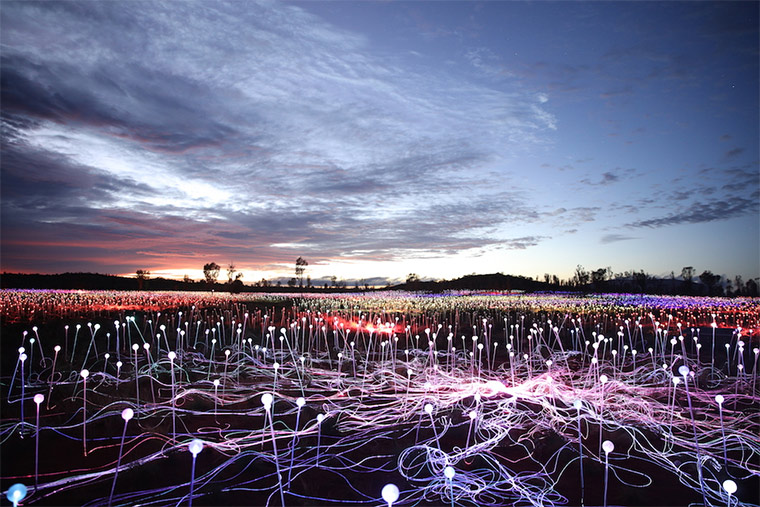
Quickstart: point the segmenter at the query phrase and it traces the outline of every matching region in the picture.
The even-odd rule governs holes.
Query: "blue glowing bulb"
[[[10,501],[15,505],[23,499],[27,494],[27,487],[20,483],[16,483],[9,488],[6,495],[9,501]]]

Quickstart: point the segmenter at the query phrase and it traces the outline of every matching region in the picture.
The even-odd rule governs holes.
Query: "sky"
[[[569,278],[577,267],[645,271],[656,276],[679,275],[684,266],[746,280],[760,276],[759,50],[758,2],[260,2],[4,1],[0,6],[2,154],[0,160],[0,264],[3,271],[39,273],[90,272],[132,275],[140,268],[159,276],[201,278],[204,263],[234,264],[246,282],[293,276],[296,257],[308,260],[306,272],[314,281],[332,277],[381,283],[416,274],[425,279],[448,279],[476,272]]]

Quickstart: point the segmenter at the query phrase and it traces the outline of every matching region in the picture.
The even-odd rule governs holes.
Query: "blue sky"
[[[3,2],[0,12],[2,52],[2,270],[32,272],[91,271],[128,274],[143,268],[158,274],[198,277],[205,262],[235,263],[248,281],[292,275],[295,257],[306,257],[312,278],[395,279],[414,272],[425,278],[450,278],[474,272],[570,277],[576,266],[666,275],[685,266],[746,279],[760,276],[758,4],[754,2],[228,2]]]

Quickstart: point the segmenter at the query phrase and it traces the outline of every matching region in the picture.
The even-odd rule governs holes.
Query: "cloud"
[[[694,203],[683,211],[656,218],[640,220],[628,224],[625,226],[637,228],[644,227],[650,228],[674,225],[702,223],[728,219],[752,213],[758,213],[760,209],[759,201],[760,191],[755,190],[750,197],[737,197],[727,200],[716,200],[704,203],[700,202]]]
[[[604,244],[608,244],[623,241],[637,239],[639,239],[635,237],[618,234],[607,234],[600,239],[600,243]]]
[[[745,151],[744,148],[737,147],[726,152],[725,154],[725,158],[728,159],[732,159],[736,157]]]
[[[542,241],[550,238],[546,236],[526,236],[522,237],[516,238],[511,238],[507,240],[501,242],[499,245],[500,248],[512,250],[523,250],[533,246],[537,245]]]
[[[499,226],[536,220],[540,213],[511,194],[496,190],[508,180],[493,181],[493,164],[543,142],[544,133],[556,128],[556,118],[542,107],[549,97],[531,91],[498,89],[440,71],[424,72],[396,57],[374,52],[364,36],[331,25],[301,8],[280,3],[195,2],[143,4],[139,2],[59,3],[10,2],[2,9],[2,119],[6,145],[2,168],[4,264],[21,263],[28,229],[44,231],[52,244],[88,245],[68,249],[72,256],[85,259],[84,249],[102,244],[128,259],[157,258],[159,251],[184,258],[220,254],[262,266],[291,251],[274,245],[304,245],[305,250],[322,259],[361,252],[378,257],[400,258],[408,253],[455,252],[503,241]],[[467,55],[471,63],[486,70],[499,59],[484,49]],[[468,185],[479,197],[450,192],[452,185]]]
[[[635,173],[635,169],[629,169],[625,170],[618,167],[611,171],[606,171],[602,173],[600,179],[596,181],[592,181],[592,179],[588,178],[581,179],[580,182],[586,185],[597,186],[604,186],[611,185],[620,181],[624,178],[629,177]]]

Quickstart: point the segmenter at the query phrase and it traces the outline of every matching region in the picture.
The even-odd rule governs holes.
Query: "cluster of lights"
[[[110,504],[181,503],[221,491],[265,495],[266,503],[373,501],[380,497],[388,504],[420,502],[483,505],[555,505],[584,500],[589,467],[604,466],[603,503],[617,486],[648,488],[658,479],[641,470],[655,466],[677,477],[684,489],[701,495],[704,503],[733,502],[760,477],[757,394],[759,301],[710,298],[653,298],[617,294],[584,298],[574,295],[451,294],[435,298],[412,294],[312,296],[294,299],[272,294],[253,302],[244,295],[153,293],[107,293],[11,291],[0,294],[1,309],[13,309],[14,322],[23,322],[41,306],[48,316],[22,336],[0,429],[6,437],[28,435],[33,428],[23,412],[29,391],[37,408],[34,486],[30,499],[54,501],[67,491],[87,489],[92,482],[111,481],[110,496],[90,499]],[[185,451],[192,455],[189,477],[147,491],[117,481],[118,472],[149,466],[162,457]],[[81,441],[82,469],[45,470],[39,481],[39,432]],[[341,484],[358,475],[397,479],[380,490],[352,486],[344,497],[338,490],[319,496],[305,491],[297,482],[317,469]],[[549,458],[537,459],[529,449],[548,431],[564,440]],[[119,448],[112,464],[85,471],[88,459]],[[562,491],[561,479],[568,473],[579,473],[581,492]],[[98,433],[116,415],[123,419],[122,437]],[[26,497],[26,490],[13,485],[5,495],[15,504]],[[272,470],[253,477],[231,472],[252,466]],[[390,453],[377,452],[384,442],[402,442],[406,448]],[[208,446],[217,459],[204,462],[199,453]],[[76,324],[61,317],[75,315],[90,321]],[[162,441],[159,451],[143,445],[146,441]],[[692,463],[697,473],[684,473],[684,463]],[[40,426],[40,407],[47,398],[44,416]],[[196,480],[196,459],[204,470]],[[74,300],[83,306],[62,310]],[[64,418],[57,406],[73,411]]]

